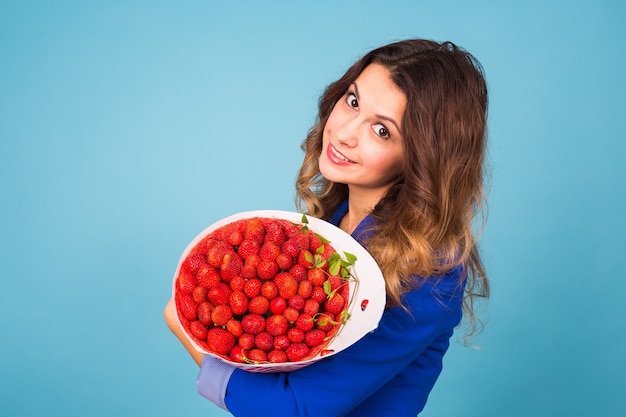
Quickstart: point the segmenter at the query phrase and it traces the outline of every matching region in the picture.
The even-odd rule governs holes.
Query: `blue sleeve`
[[[416,361],[438,339],[445,338],[445,348],[439,349],[441,358],[445,352],[452,330],[460,321],[461,313],[462,289],[458,286],[458,275],[449,281],[448,289],[444,291],[429,284],[406,295],[405,300],[408,311],[400,307],[394,307],[386,310],[379,324],[378,328],[347,349],[304,368],[290,373],[251,373],[236,369],[231,375],[224,400],[230,412],[235,416],[267,416],[270,409],[272,415],[305,416],[344,416],[362,402],[374,394]],[[440,371],[440,361],[429,361],[419,364],[411,372],[418,377],[431,378],[433,383]]]

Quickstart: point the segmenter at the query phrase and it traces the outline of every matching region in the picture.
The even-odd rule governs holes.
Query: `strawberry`
[[[342,295],[338,293],[334,293],[331,297],[324,302],[323,307],[325,311],[331,313],[335,315],[339,314],[345,307],[345,300]]]
[[[261,293],[262,283],[259,279],[253,278],[254,279],[250,279],[245,283],[243,291],[247,297],[251,298],[257,296]]]
[[[242,327],[245,333],[249,333],[253,335],[259,334],[261,332],[265,330],[266,323],[264,318],[262,316],[255,314],[248,314],[243,317],[241,321]]]
[[[280,297],[276,297],[270,301],[270,311],[274,314],[278,315],[283,313],[287,306],[287,302],[284,298]]]
[[[268,331],[263,331],[255,336],[255,346],[260,349],[267,352],[273,349],[274,340],[274,336],[267,332]]]
[[[329,279],[331,287],[331,290],[335,290],[337,289],[343,284],[343,280],[338,276],[331,276],[327,279]]]
[[[197,284],[207,288],[210,288],[220,282],[221,280],[220,276],[216,268],[210,265],[205,264],[197,271],[196,278]]]
[[[202,265],[206,263],[206,257],[204,254],[196,252],[192,252],[185,260],[183,263],[182,269],[190,273],[195,275],[198,270]]]
[[[205,339],[206,341],[207,333],[207,329],[205,325],[199,321],[195,320],[190,323],[190,332],[194,338],[204,341]]]
[[[209,289],[207,296],[208,300],[215,306],[229,303],[230,294],[232,293],[232,290],[228,284],[221,282]]]
[[[300,314],[299,311],[292,307],[287,307],[283,312],[283,316],[290,322],[292,323],[296,321]]]
[[[304,359],[308,355],[309,351],[309,347],[304,343],[292,343],[286,350],[285,352],[290,362],[296,362]]]
[[[233,247],[226,242],[219,240],[214,239],[210,242],[207,254],[208,263],[216,268],[222,265],[224,255],[229,252],[233,251]]]
[[[238,343],[242,348],[247,349],[252,349],[254,346],[255,336],[249,333],[243,333],[238,339]]]
[[[213,322],[216,326],[223,326],[233,317],[233,313],[229,305],[224,304],[220,304],[215,306],[212,311],[211,318]]]
[[[260,218],[249,218],[246,222],[244,234],[244,238],[258,241],[259,243],[263,242],[265,234],[265,228]]]
[[[299,254],[300,250],[294,241],[290,240],[289,240],[282,244],[281,251],[282,253],[292,258],[296,258]]]
[[[289,269],[289,273],[298,281],[302,281],[306,279],[307,279],[307,268],[304,266],[297,263]]]
[[[243,330],[241,324],[238,320],[232,319],[231,319],[226,322],[225,328],[228,331],[236,337],[240,337],[243,333]]]
[[[273,350],[269,352],[268,351],[267,358],[268,362],[273,363],[284,363],[288,361],[288,358],[285,352],[281,350]]]
[[[208,289],[202,286],[198,286],[193,289],[192,293],[192,297],[195,303],[199,304],[207,300],[208,291],[210,291]]]
[[[288,304],[289,306],[294,308],[299,311],[301,311],[304,307],[305,303],[305,299],[301,296],[297,294],[294,295],[288,299]]]
[[[287,335],[288,339],[293,343],[298,343],[303,341],[304,340],[305,332],[300,329],[296,327],[293,327],[288,329]]]
[[[242,232],[238,230],[234,229],[236,230],[231,230],[227,237],[226,236],[226,240],[230,245],[235,246],[239,246],[242,242],[244,240],[244,236]]]
[[[235,337],[230,333],[226,330],[220,327],[213,327],[208,330],[207,337],[207,343],[209,350],[218,354],[223,355],[227,355],[235,345]]]
[[[242,291],[245,285],[246,280],[241,276],[239,274],[238,276],[234,276],[229,283],[229,285],[233,291]]]
[[[281,350],[285,350],[291,343],[291,342],[286,334],[279,334],[274,337],[274,349]]]
[[[260,250],[260,245],[258,241],[250,239],[245,239],[238,248],[237,252],[243,259],[247,259],[249,257],[253,255],[258,255]]]
[[[311,282],[307,280],[304,280],[299,282],[298,287],[297,294],[301,296],[305,299],[309,299],[310,298],[312,294],[313,286]]]
[[[229,304],[232,311],[234,315],[242,315],[246,313],[248,309],[248,298],[244,292],[237,290],[231,293],[229,297]]]
[[[326,337],[326,333],[319,329],[313,329],[305,333],[304,341],[307,346],[311,347],[315,347],[320,345],[324,342]]]
[[[240,256],[234,252],[229,252],[224,255],[220,269],[220,275],[223,281],[227,282],[231,281],[233,277],[238,276],[240,272],[243,265],[243,262]]]
[[[297,258],[297,263],[303,266],[308,269],[313,267],[313,260],[314,258],[312,253],[307,250],[301,250]]]
[[[307,280],[314,286],[322,286],[326,280],[326,275],[323,269],[319,268],[312,268],[307,271]]]
[[[239,345],[235,345],[231,350],[228,355],[231,361],[238,363],[244,363],[246,358],[246,353],[244,348]]]
[[[316,301],[319,303],[321,303],[325,301],[327,297],[327,295],[325,291],[322,286],[314,286],[312,291],[311,298],[311,299]]]
[[[276,275],[274,279],[280,296],[286,299],[288,299],[297,294],[298,287],[298,283],[294,277],[290,274],[285,272],[281,272]]]
[[[312,316],[307,315],[305,314],[301,314],[298,318],[295,323],[297,328],[305,332],[309,331],[310,330],[314,328],[315,322]]]
[[[309,238],[307,234],[304,231],[296,234],[288,240],[292,241],[301,251],[310,249],[309,248]]]
[[[312,299],[306,299],[305,304],[303,310],[303,314],[313,317],[314,316],[319,312],[320,304],[316,301]]]
[[[309,249],[312,251],[317,252],[317,249],[321,247],[323,245],[322,241],[319,236],[313,233],[312,232],[309,236]]]
[[[272,335],[277,336],[286,333],[288,329],[289,324],[287,320],[284,316],[280,315],[271,315],[266,321],[266,331]]]
[[[333,315],[329,313],[319,313],[316,318],[316,327],[321,330],[328,332],[334,329],[336,323]]]
[[[195,303],[191,295],[187,294],[181,294],[178,298],[178,306],[180,310],[180,314],[186,319],[190,321],[196,320],[197,316],[197,308]]]
[[[283,228],[280,223],[271,223],[266,225],[265,243],[273,243],[280,246],[285,242],[285,237]]]
[[[261,291],[261,295],[262,295],[269,300],[271,300],[278,296],[278,289],[276,285],[273,281],[267,281],[262,284]]]
[[[209,326],[213,324],[211,316],[212,314],[213,306],[208,302],[204,302],[199,304],[197,308],[197,313],[199,321],[206,326]]]
[[[253,363],[263,363],[267,362],[267,356],[266,352],[262,350],[257,348],[253,348],[248,352],[247,359]]]
[[[248,311],[253,314],[264,315],[269,309],[270,301],[262,295],[253,297],[248,304]]]
[[[263,259],[259,264],[257,268],[257,274],[259,278],[266,280],[272,279],[278,272],[279,268],[275,260],[271,260]]]
[[[181,293],[185,293],[187,294],[191,293],[196,286],[196,280],[195,276],[189,273],[181,272],[178,278],[178,288]]]
[[[290,269],[293,265],[294,264],[293,257],[285,253],[282,253],[278,254],[275,260],[277,265],[278,266],[280,270],[286,271]]]

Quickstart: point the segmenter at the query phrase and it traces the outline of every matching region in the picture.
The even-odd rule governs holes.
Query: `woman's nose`
[[[336,136],[339,142],[346,146],[353,147],[358,143],[358,134],[359,122],[357,117],[348,119],[343,122],[336,131]]]

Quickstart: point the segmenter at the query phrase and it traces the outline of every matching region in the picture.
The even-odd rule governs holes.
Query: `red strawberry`
[[[296,263],[296,264],[292,266],[289,270],[289,273],[298,281],[302,281],[306,279],[307,279],[307,268],[304,266]]]
[[[267,358],[268,362],[273,363],[284,363],[288,361],[288,358],[285,352],[281,350],[273,350],[269,352],[268,351]]]
[[[278,289],[276,285],[273,281],[267,281],[262,284],[261,291],[261,295],[262,295],[269,300],[271,300],[278,296]]]
[[[220,275],[224,282],[230,282],[234,276],[238,276],[240,272],[243,265],[243,262],[240,256],[234,252],[229,252],[224,255],[222,263],[220,269]]]
[[[262,350],[257,348],[252,348],[248,353],[247,357],[251,362],[256,363],[263,363],[267,362],[267,354],[266,352]]]
[[[322,241],[319,236],[313,233],[312,232],[309,236],[309,249],[312,251],[317,252],[317,249],[323,245]]]
[[[181,315],[187,320],[192,321],[197,318],[197,307],[191,295],[187,294],[181,294],[179,298],[178,304]]]
[[[253,297],[248,304],[248,311],[253,314],[264,315],[269,309],[270,301],[262,295]]]
[[[248,308],[248,297],[241,291],[233,291],[230,295],[229,300],[229,304],[234,315],[242,315],[246,313]]]
[[[335,290],[337,289],[344,283],[340,276],[330,276],[329,279],[331,287],[331,290]]]
[[[326,337],[326,333],[319,329],[313,329],[307,332],[306,332],[304,341],[307,346],[311,347],[315,347],[320,345],[324,342]]]
[[[320,306],[319,302],[316,301],[312,299],[307,299],[304,306],[303,313],[304,314],[312,317],[316,315],[319,311]]]
[[[338,293],[334,293],[323,305],[324,310],[335,315],[339,314],[345,307],[345,300],[342,295]]]
[[[195,303],[199,304],[207,300],[208,289],[202,286],[198,286],[193,289],[192,293],[192,297]]]
[[[333,330],[336,324],[335,319],[333,315],[329,313],[322,313],[317,315],[316,320],[316,327],[326,332]]]
[[[304,340],[305,332],[300,329],[296,327],[293,327],[288,330],[287,335],[288,339],[293,343],[298,343],[303,341]]]
[[[235,345],[231,350],[228,355],[231,361],[238,363],[244,363],[246,358],[246,353],[244,348],[239,345]]]
[[[292,307],[287,307],[283,312],[283,316],[290,322],[295,322],[298,318],[300,314],[299,311]]]
[[[263,259],[259,264],[257,268],[257,274],[259,278],[266,280],[272,279],[278,272],[279,268],[275,260],[269,260]]]
[[[245,285],[246,280],[241,276],[239,275],[234,277],[233,277],[229,283],[229,285],[233,291],[242,291]]]
[[[292,238],[288,239],[293,242],[301,251],[310,249],[309,248],[309,239],[308,235],[304,232],[303,232],[295,234]]]
[[[266,328],[267,332],[274,336],[278,336],[287,332],[289,324],[287,320],[284,316],[280,315],[271,315],[266,321]]]
[[[285,350],[291,343],[291,342],[286,334],[281,334],[274,337],[274,348],[280,350]]]
[[[322,268],[313,268],[308,270],[307,274],[307,278],[310,283],[315,286],[322,286],[326,280],[328,278]]]
[[[207,334],[207,329],[204,324],[197,320],[190,322],[190,333],[191,333],[193,337],[202,341],[206,340]]]
[[[235,345],[235,337],[230,333],[226,330],[220,327],[213,327],[208,330],[207,339],[207,343],[210,350],[215,353],[223,355],[227,355]]]
[[[212,311],[211,318],[213,322],[216,326],[222,326],[226,324],[232,317],[233,313],[229,305],[223,304],[214,307]]]
[[[309,352],[309,347],[304,343],[292,343],[286,350],[285,352],[288,358],[291,362],[295,362],[303,360],[307,356]]]
[[[325,301],[327,297],[327,295],[325,291],[322,286],[314,286],[312,291],[311,298],[311,299],[316,301],[319,303],[321,303]]]
[[[242,242],[244,240],[244,236],[242,232],[238,230],[231,230],[230,233],[226,238],[226,240],[230,245],[235,246],[239,246]]]
[[[306,268],[311,268],[314,266],[313,261],[314,258],[312,253],[307,250],[301,250],[297,258],[297,263],[305,267]]]
[[[299,255],[300,251],[300,250],[294,241],[290,240],[288,240],[282,245],[281,250],[282,248],[282,253],[291,257],[291,258],[295,258]]]
[[[208,300],[215,306],[229,303],[230,294],[232,293],[232,290],[228,284],[221,282],[209,289],[207,296]]]
[[[297,328],[305,332],[306,332],[312,329],[315,325],[315,321],[312,316],[307,315],[305,314],[301,314],[298,318],[295,324]]]
[[[280,270],[284,270],[285,271],[290,269],[293,265],[294,264],[293,257],[285,253],[280,253],[276,258],[275,260]]]
[[[267,352],[273,349],[274,340],[274,336],[267,332],[268,331],[263,331],[255,336],[255,346],[260,349]]]
[[[284,233],[283,228],[279,223],[271,223],[266,225],[265,243],[269,243],[268,242],[276,244],[280,247],[285,241],[285,237]]]
[[[225,328],[228,331],[236,337],[240,337],[243,333],[243,330],[240,322],[234,319],[231,319],[226,322]]]
[[[249,297],[250,298],[257,296],[261,293],[262,283],[259,279],[253,278],[254,279],[250,279],[245,283],[243,292],[244,291],[245,295]]]
[[[287,302],[284,298],[280,297],[276,297],[270,301],[270,311],[274,314],[282,314],[286,308],[287,306]]]
[[[310,298],[312,294],[313,286],[311,282],[307,280],[299,281],[297,294],[301,296],[305,299],[309,299]]]
[[[193,274],[182,272],[181,273],[178,278],[178,288],[181,293],[187,293],[185,294],[191,293],[196,286],[196,279]]]
[[[254,346],[255,336],[249,333],[243,333],[238,339],[238,343],[242,348],[247,349],[252,349]]]
[[[204,254],[196,252],[191,252],[185,260],[183,264],[183,269],[190,272],[191,274],[195,274],[202,265],[206,263],[206,257]]]
[[[254,314],[248,314],[243,317],[241,321],[242,327],[245,333],[249,333],[253,335],[259,334],[261,332],[265,330],[266,323],[265,320],[262,316]]]
[[[221,280],[220,276],[217,270],[212,265],[205,264],[197,271],[196,278],[197,284],[207,288],[210,288],[220,282]]]
[[[260,245],[258,241],[249,239],[245,239],[241,244],[238,249],[238,253],[243,259],[247,259],[249,257],[253,255],[258,255],[260,250]]]
[[[288,299],[288,304],[289,306],[294,308],[299,311],[303,310],[305,303],[305,299],[300,295],[296,294],[294,295]]]
[[[199,304],[197,308],[197,313],[199,321],[206,326],[209,326],[213,324],[211,316],[212,314],[213,306],[208,302],[204,302]]]
[[[216,268],[222,265],[223,258],[226,253],[233,251],[233,247],[226,242],[219,240],[212,240],[209,246],[207,254],[208,263]]]
[[[258,242],[262,242],[264,238],[265,234],[265,228],[260,218],[251,218],[247,219],[244,234],[245,239],[257,240]]]
[[[281,272],[275,276],[274,281],[276,284],[280,296],[286,299],[288,299],[297,294],[298,287],[298,283],[294,277],[290,273]]]

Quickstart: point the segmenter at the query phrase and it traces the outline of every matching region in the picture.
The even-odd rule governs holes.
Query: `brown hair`
[[[402,294],[420,284],[416,279],[429,279],[460,265],[464,266],[467,279],[465,290],[464,311],[473,331],[476,327],[473,301],[477,297],[489,297],[489,284],[478,250],[472,224],[476,215],[483,213],[484,201],[483,186],[488,98],[482,67],[472,55],[450,42],[440,43],[428,40],[405,40],[374,49],[359,60],[338,80],[327,87],[320,99],[318,118],[302,145],[305,155],[296,183],[296,204],[298,209],[327,220],[348,195],[348,186],[326,180],[320,173],[318,164],[324,127],[334,106],[364,69],[372,63],[382,64],[389,70],[393,81],[406,95],[407,103],[401,124],[403,159],[402,175],[370,213],[375,220],[375,233],[364,243],[379,265],[385,278],[389,306],[400,305]]]

